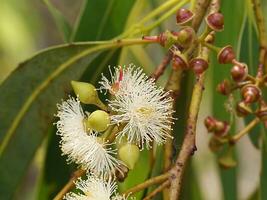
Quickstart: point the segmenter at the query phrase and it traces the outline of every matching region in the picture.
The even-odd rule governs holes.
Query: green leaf
[[[100,0],[96,1],[92,0],[85,1],[84,9],[81,15],[75,30],[73,34],[72,40],[75,41],[101,40],[110,39],[116,36],[122,32],[122,27],[126,22],[127,17],[130,10],[132,6],[135,1],[133,0]]]
[[[58,29],[61,33],[65,42],[68,42],[70,38],[72,30],[70,29],[72,29],[70,25],[63,14],[56,8],[53,5],[50,1],[51,0],[43,0],[50,12],[53,17],[56,24],[58,28]]]
[[[29,60],[21,64],[0,87],[0,138],[1,142],[0,151],[0,183],[2,186],[0,190],[0,199],[9,199],[13,194],[24,174],[36,150],[41,143],[53,120],[53,115],[56,111],[56,105],[70,90],[69,80],[74,79],[78,79],[82,74],[90,62],[94,59],[97,54],[98,47],[87,48],[90,45],[69,45],[60,47],[49,49],[38,54]]]

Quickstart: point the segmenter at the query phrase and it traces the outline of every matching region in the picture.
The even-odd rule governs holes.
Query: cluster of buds
[[[208,67],[208,60],[202,56],[200,52],[193,52],[198,49],[199,42],[195,31],[192,26],[192,22],[194,18],[195,14],[190,10],[185,8],[182,8],[177,11],[176,16],[176,22],[179,27],[179,31],[173,32],[175,31],[166,31],[156,36],[144,36],[143,39],[146,40],[151,40],[159,43],[163,46],[171,50],[173,54],[172,61],[172,66],[174,70],[182,69],[183,70],[193,70],[196,75],[201,75]],[[219,13],[214,13],[211,15],[207,16],[206,21],[210,31],[214,30],[219,31],[223,28],[223,17],[221,20],[220,16],[224,17]],[[210,39],[209,42],[213,42]]]
[[[219,119],[215,119],[214,117],[209,116],[205,119],[204,123],[208,131],[209,132],[213,133],[216,137],[222,137],[226,136],[229,130],[229,124],[227,122],[218,120]]]
[[[265,84],[264,77],[259,77],[258,74],[255,78],[248,73],[248,66],[244,63],[242,63],[236,60],[234,51],[232,47],[228,45],[228,46],[221,48],[218,54],[218,59],[219,63],[224,64],[228,64],[232,63],[233,65],[231,69],[231,77],[232,81],[226,79],[221,82],[217,87],[217,91],[222,94],[227,96],[236,90],[239,90],[240,94],[242,98],[241,101],[236,104],[236,112],[239,117],[244,117],[250,114],[254,114],[255,116],[260,118],[262,121],[266,121],[266,116],[267,114],[265,110],[265,103],[262,97],[262,87],[265,87],[264,82]],[[254,103],[258,104],[258,109],[254,111],[251,107],[251,104],[256,104]]]

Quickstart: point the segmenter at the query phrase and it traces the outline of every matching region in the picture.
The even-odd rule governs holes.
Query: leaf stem
[[[251,121],[248,125],[235,135],[229,139],[229,143],[231,144],[235,144],[239,139],[248,133],[249,133],[250,130],[257,125],[260,121],[260,119],[259,118],[255,118],[255,119]]]
[[[259,33],[260,50],[259,57],[259,64],[258,73],[262,73],[259,71],[261,71],[264,65],[265,65],[265,74],[267,71],[267,36],[265,27],[264,16],[261,8],[262,8],[260,0],[252,0],[255,17],[257,26]]]
[[[161,183],[166,180],[168,179],[169,175],[169,173],[164,173],[164,174],[157,176],[147,180],[146,181],[135,186],[129,189],[123,193],[123,194],[127,195],[133,193],[135,193],[151,186],[152,185],[156,184]]]
[[[170,185],[170,181],[168,180],[164,182],[158,187],[146,196],[143,200],[149,200],[151,199],[166,188],[167,187]]]

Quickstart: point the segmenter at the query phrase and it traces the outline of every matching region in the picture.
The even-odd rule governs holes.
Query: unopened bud
[[[241,64],[243,65],[234,65],[231,70],[231,75],[233,80],[237,82],[241,82],[243,81],[247,78],[248,74],[248,68],[246,64]]]
[[[182,54],[177,51],[173,56],[172,61],[172,66],[174,70],[181,69],[185,70],[189,69],[189,67],[188,63],[187,58],[186,56]]]
[[[196,34],[195,33],[194,29],[190,27],[184,27],[184,28],[180,30],[177,34],[177,41],[178,45],[179,45],[184,48],[187,48],[188,47],[194,42]]]
[[[101,101],[98,96],[96,88],[92,84],[84,82],[72,81],[71,80],[71,84],[74,91],[76,95],[82,103],[87,104],[92,104],[97,106],[102,109],[106,109],[106,107]]]
[[[203,73],[208,67],[208,62],[204,59],[200,57],[195,58],[191,59],[189,63],[189,67],[192,68],[195,73],[195,74],[199,75]]]
[[[121,182],[122,182],[127,178],[129,170],[125,165],[120,165],[119,167],[119,171],[118,168],[115,172],[115,175],[118,181]]]
[[[232,90],[231,89],[231,84],[229,80],[225,79],[223,81],[217,85],[217,91],[222,94],[224,95],[228,95],[230,94]]]
[[[183,25],[187,24],[192,21],[193,17],[194,17],[194,13],[191,11],[185,8],[182,8],[178,10],[176,14],[176,21],[178,25]]]
[[[218,152],[218,151],[222,150],[224,143],[221,142],[218,138],[213,136],[213,137],[210,138],[209,145],[210,150],[214,152]]]
[[[88,129],[91,129],[98,132],[102,132],[106,130],[108,127],[110,123],[110,119],[109,114],[104,111],[100,110],[97,110],[90,114],[86,122],[86,125]]]
[[[220,166],[227,169],[227,168],[231,168],[236,166],[237,164],[236,160],[234,158],[233,151],[231,147],[230,146],[226,153],[219,158],[219,162]]]
[[[224,136],[228,133],[229,129],[229,124],[226,122],[218,120],[212,117],[208,116],[205,120],[204,123],[208,131],[209,132],[213,132],[216,136],[220,137]]]
[[[257,101],[258,101],[261,96],[261,90],[256,86],[252,84],[248,84],[244,86],[243,86],[241,90],[241,94],[243,98],[245,103],[253,103]]]
[[[238,103],[236,107],[236,112],[238,116],[242,117],[247,116],[247,115],[252,113],[252,109],[243,101],[242,101]]]
[[[118,151],[119,158],[126,164],[129,169],[133,169],[135,165],[139,158],[140,152],[139,147],[134,144],[126,143],[120,147]]]
[[[217,12],[215,13],[209,14],[206,18],[206,22],[209,27],[213,30],[218,32],[223,30],[224,28],[224,18],[222,14]]]
[[[235,59],[235,54],[233,49],[232,46],[228,45],[229,46],[226,46],[222,48],[221,49],[218,54],[217,57],[217,59],[220,64],[225,64],[230,63],[234,60],[232,59]]]

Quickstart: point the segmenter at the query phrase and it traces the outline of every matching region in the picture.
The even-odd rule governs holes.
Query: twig
[[[155,79],[156,82],[160,76],[163,75],[164,72],[170,62],[172,57],[172,54],[169,50],[167,53],[162,60],[162,61],[158,66],[153,73],[152,72],[151,78]]]
[[[75,186],[75,183],[74,183],[77,179],[85,174],[85,170],[80,169],[76,171],[72,174],[72,176],[65,186],[61,189],[59,193],[52,199],[54,200],[59,200],[63,199],[64,195]]]
[[[260,50],[259,57],[259,69],[258,73],[261,73],[261,69],[263,69],[264,64],[265,66],[265,74],[267,71],[267,36],[265,27],[264,16],[261,9],[262,8],[261,5],[260,0],[252,0],[254,12],[259,33]]]
[[[253,120],[244,128],[238,133],[231,138],[229,140],[230,144],[233,144],[237,142],[240,138],[246,134],[254,127],[260,122],[260,119],[258,118],[256,118]]]
[[[126,195],[137,192],[146,188],[152,185],[156,184],[161,183],[166,180],[168,179],[169,175],[169,173],[165,173],[165,174],[160,175],[147,180],[146,181],[135,186],[129,189],[122,194],[125,194]]]
[[[201,102],[204,85],[205,74],[200,75],[195,84],[193,89],[189,111],[189,115],[187,120],[187,124],[186,128],[185,135],[182,146],[174,166],[170,171],[171,174],[170,179],[171,183],[170,192],[170,200],[177,200],[179,197],[181,189],[181,185],[182,179],[188,159],[192,156],[197,149],[195,144],[196,128],[197,120]],[[196,9],[200,9],[194,13],[200,13],[199,15],[203,17],[199,20],[196,15],[197,22],[195,22],[195,28],[197,29],[202,20],[208,5],[209,5],[209,1],[199,0]],[[212,0],[210,12],[216,12],[219,7],[219,0]],[[202,47],[202,56],[208,58],[208,51],[206,47]]]
[[[152,198],[163,190],[170,185],[170,181],[168,180],[163,183],[158,187],[146,196],[143,200],[148,200],[152,199]]]

